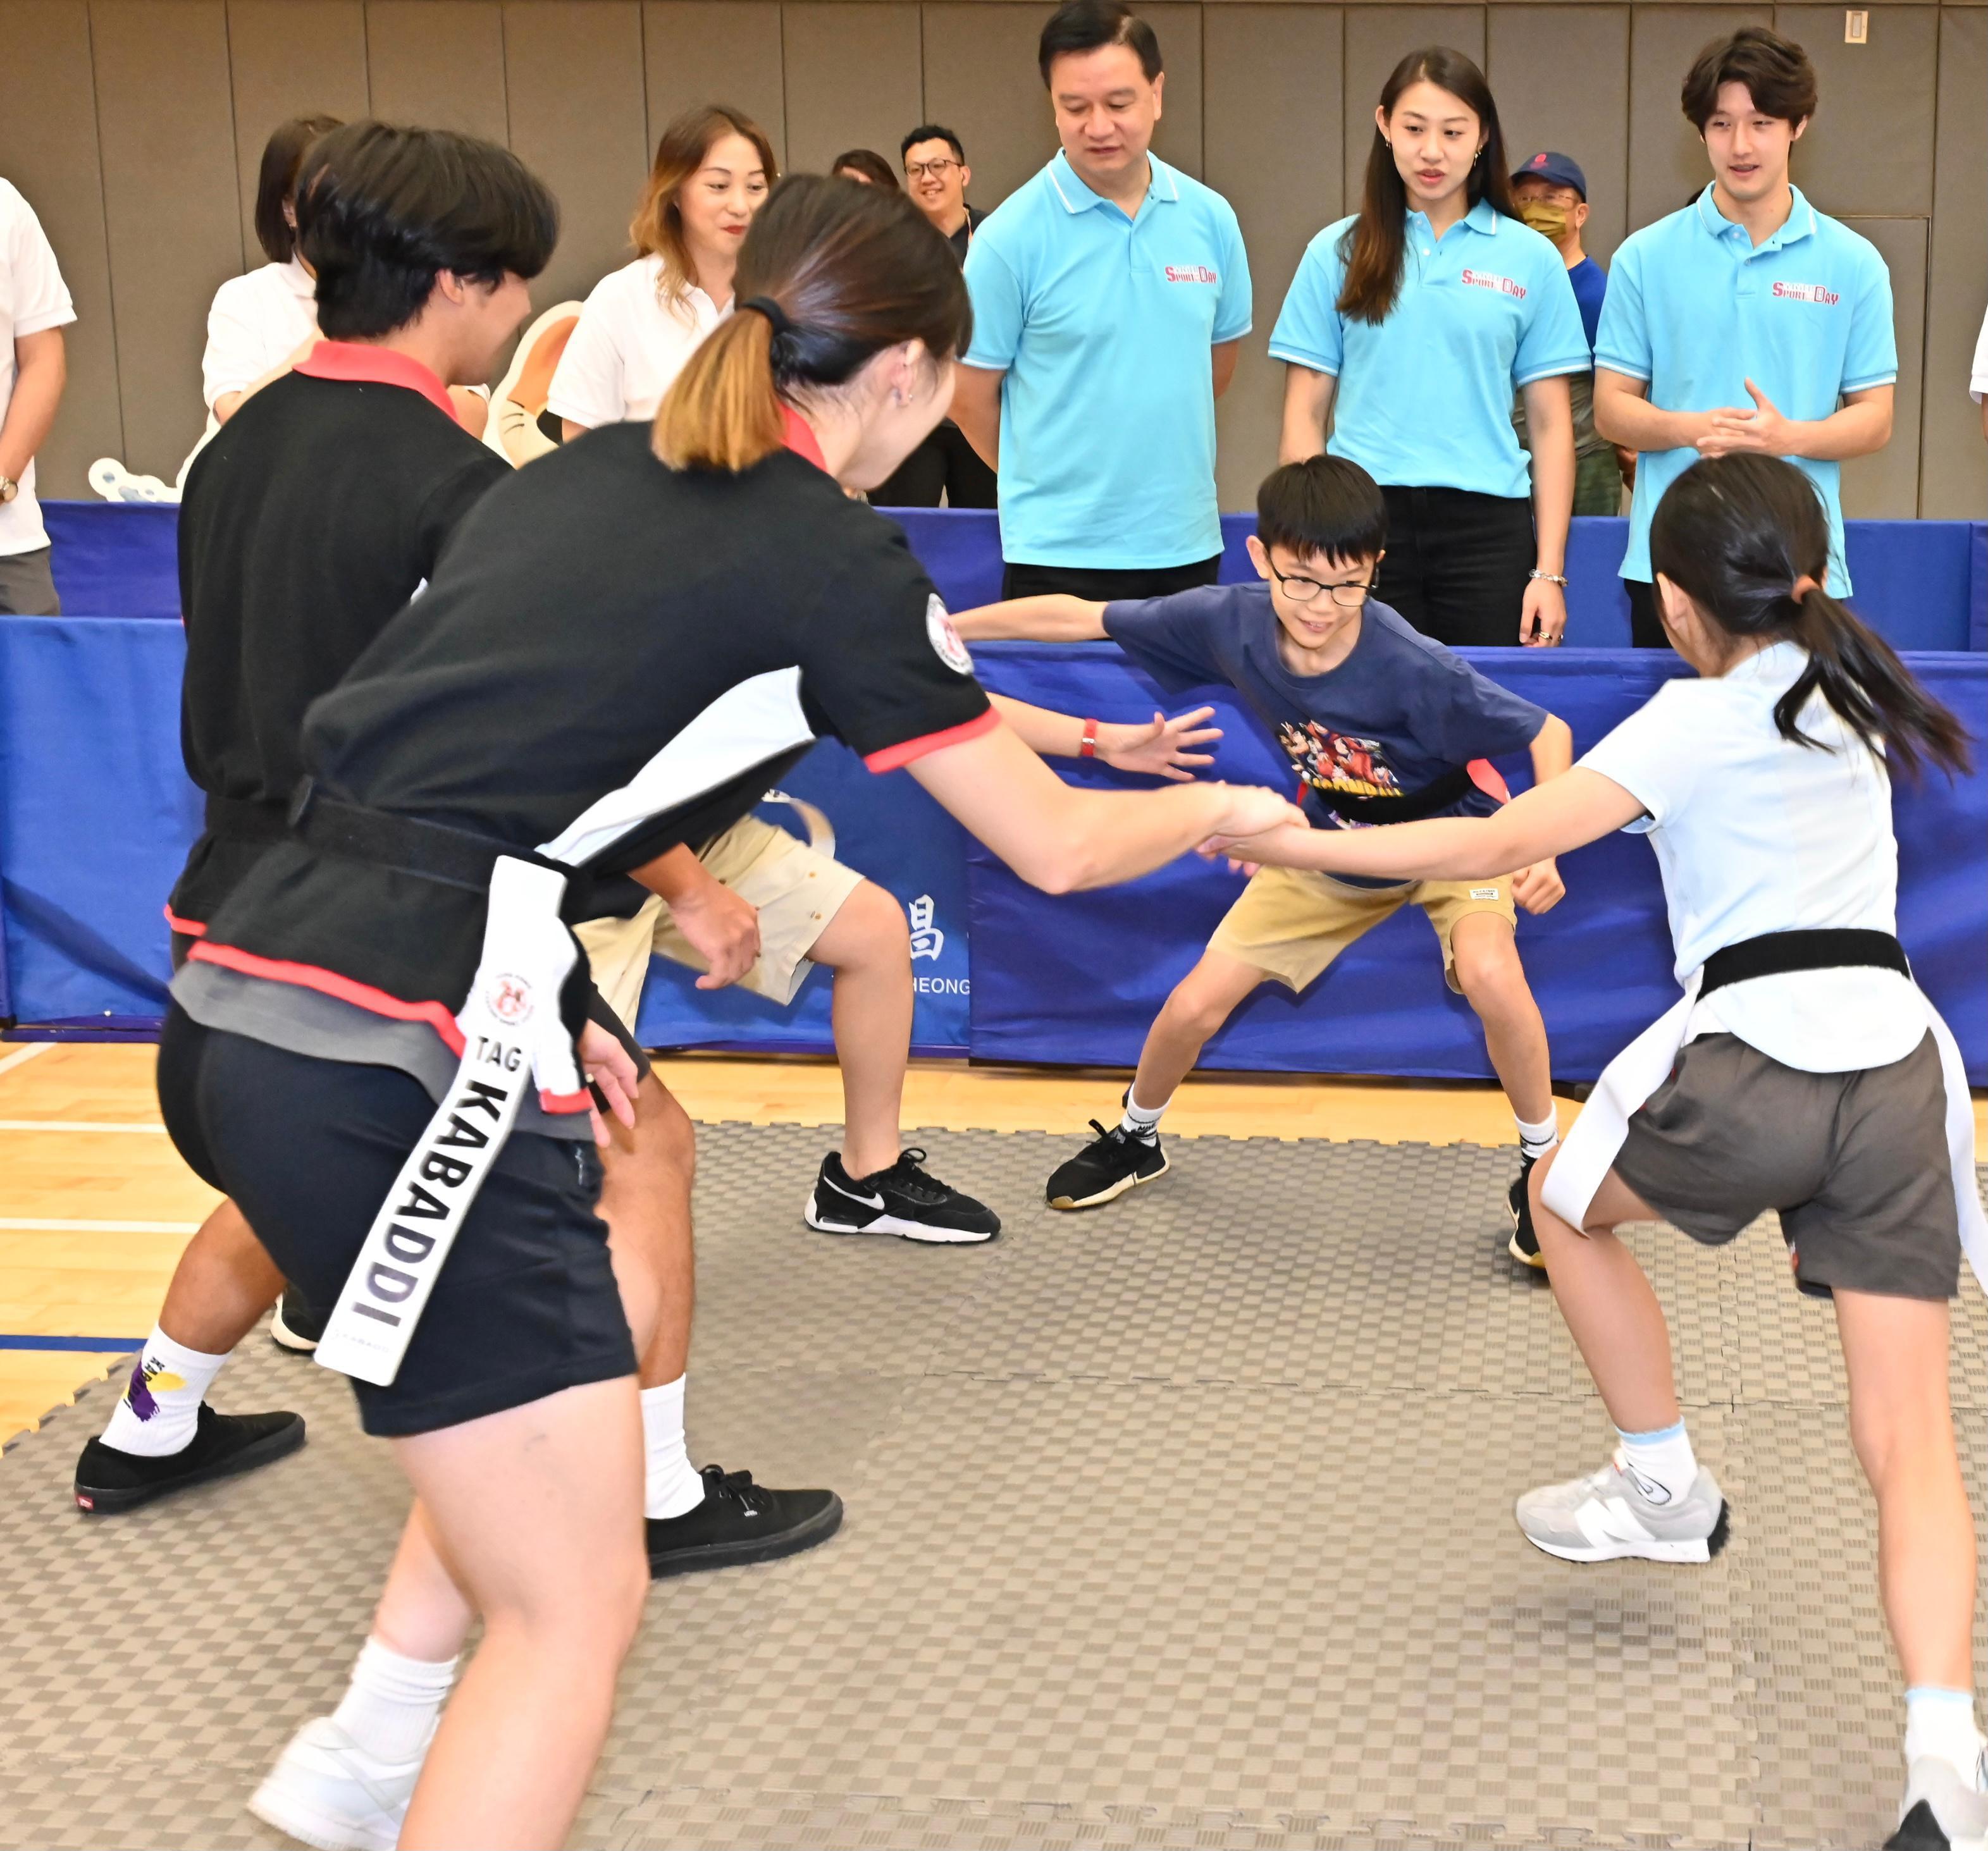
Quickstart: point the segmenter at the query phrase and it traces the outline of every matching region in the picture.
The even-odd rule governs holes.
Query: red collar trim
[[[375,383],[400,387],[418,392],[454,421],[455,411],[443,382],[430,369],[403,353],[370,344],[321,339],[308,357],[292,370],[309,377],[352,383]]]
[[[827,474],[826,458],[813,430],[791,406],[782,406],[785,447]]]

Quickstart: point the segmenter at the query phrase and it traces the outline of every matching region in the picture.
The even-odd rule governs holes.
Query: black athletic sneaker
[[[919,1147],[908,1147],[893,1166],[860,1179],[850,1177],[837,1152],[827,1153],[804,1209],[804,1219],[815,1230],[837,1234],[888,1234],[928,1244],[979,1244],[994,1238],[1000,1231],[999,1218],[982,1204],[948,1187],[922,1167],[928,1153]]]
[[[844,1508],[837,1495],[825,1490],[779,1491],[755,1485],[749,1471],[726,1472],[718,1465],[708,1465],[702,1470],[706,1495],[698,1507],[676,1518],[646,1520],[647,1545],[652,1579],[769,1561],[802,1552],[827,1540],[838,1530]]]
[[[1145,1137],[1135,1136],[1119,1126],[1107,1130],[1094,1119],[1089,1123],[1099,1136],[1080,1153],[1057,1167],[1049,1180],[1045,1194],[1050,1207],[1063,1211],[1100,1206],[1135,1186],[1148,1183],[1165,1174],[1169,1167],[1156,1132]]]
[[[1508,1192],[1508,1205],[1515,1229],[1508,1244],[1508,1251],[1515,1260],[1531,1268],[1543,1271],[1545,1267],[1533,1224],[1529,1191],[1529,1179],[1537,1159],[1522,1152],[1522,1170]]]
[[[280,1349],[306,1356],[314,1352],[322,1336],[327,1316],[315,1311],[294,1285],[286,1285],[273,1310],[270,1328],[271,1337]]]
[[[1885,1851],[1957,1851],[1958,1846],[1979,1847],[1988,1834],[1988,1797],[1975,1782],[1966,1781],[1943,1760],[1922,1757],[1911,1762],[1898,1827],[1885,1842]]]
[[[181,1452],[159,1457],[141,1457],[108,1446],[100,1437],[90,1440],[79,1457],[73,1491],[77,1508],[93,1515],[121,1514],[191,1486],[255,1469],[294,1452],[305,1443],[306,1423],[299,1414],[287,1411],[247,1415],[221,1414],[204,1403],[199,1407],[195,1437]]]

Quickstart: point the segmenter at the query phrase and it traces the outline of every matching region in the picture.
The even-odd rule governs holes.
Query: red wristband
[[[1084,719],[1079,756],[1084,758],[1094,758],[1097,754],[1100,722],[1095,717]]]

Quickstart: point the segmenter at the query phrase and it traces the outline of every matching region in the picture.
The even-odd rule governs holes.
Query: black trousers
[[[1380,568],[1378,596],[1424,633],[1452,647],[1518,645],[1523,598],[1537,556],[1530,502],[1456,489],[1382,486],[1389,519],[1386,556]]]
[[[890,477],[868,496],[873,505],[881,508],[936,508],[944,495],[945,505],[954,508],[992,509],[997,506],[997,476],[972,448],[965,434],[955,424],[947,419],[937,426]]]
[[[1066,595],[1093,602],[1143,600],[1217,583],[1221,559],[1219,556],[1172,567],[1136,569],[1093,569],[1015,562],[1003,565],[1002,600],[1047,595]]]
[[[1634,579],[1623,580],[1630,607],[1632,647],[1640,649],[1660,649],[1671,647],[1657,607],[1653,583]]]

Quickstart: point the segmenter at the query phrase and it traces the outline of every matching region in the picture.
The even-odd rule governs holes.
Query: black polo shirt
[[[818,736],[838,737],[881,772],[998,724],[933,587],[896,525],[845,494],[822,468],[806,426],[789,416],[790,447],[739,475],[668,470],[651,453],[647,424],[615,424],[590,434],[499,485],[473,509],[424,594],[389,625],[340,685],[312,707],[304,727],[304,767],[330,797],[456,827],[592,872],[624,874],[676,844],[698,843],[744,816]],[[482,946],[482,895],[289,842],[271,850],[216,917],[174,991],[196,1019],[291,1045],[273,991],[291,985],[398,1021],[441,1025],[464,1001]],[[225,995],[231,975],[264,994],[238,1008]]]
[[[961,264],[964,265],[973,235],[989,214],[984,211],[967,204],[965,208],[965,218],[961,225],[948,235],[948,241]]]
[[[445,545],[471,506],[511,468],[456,423],[442,382],[409,356],[370,346],[326,341],[303,363],[250,398],[201,453],[189,474],[179,512],[179,563],[188,654],[182,699],[182,752],[190,777],[211,796],[272,806],[286,805],[302,774],[301,738],[305,710],[335,684],[436,569]],[[262,852],[263,845],[211,830],[195,844],[168,908],[176,929],[198,931]]]

